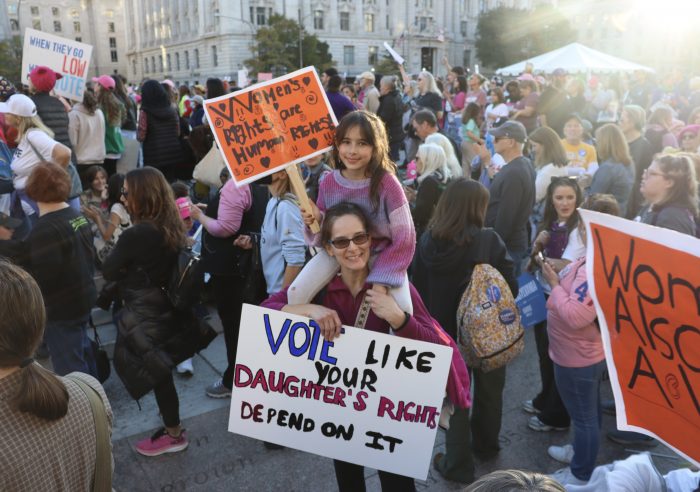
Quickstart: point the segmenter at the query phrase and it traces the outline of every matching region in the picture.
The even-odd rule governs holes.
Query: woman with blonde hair
[[[425,139],[425,144],[434,144],[440,146],[444,151],[446,158],[446,164],[451,178],[455,178],[463,175],[463,171],[460,165],[452,144],[446,136],[438,132],[430,135]]]
[[[634,169],[627,142],[619,126],[612,124],[605,124],[596,130],[596,147],[598,158],[601,163],[592,180],[588,193],[589,196],[596,193],[607,194],[612,194],[618,202],[621,211],[626,210],[627,202],[631,192],[634,180]]]
[[[419,146],[416,156],[417,171],[419,175],[417,179],[418,187],[415,198],[415,203],[411,210],[416,230],[417,239],[426,228],[431,218],[442,193],[451,178],[450,172],[447,166],[446,157],[442,147],[435,144],[426,143]]]
[[[5,302],[0,303],[0,455],[2,459],[2,489],[7,490],[64,490],[81,491],[110,489],[112,470],[95,466],[99,449],[107,451],[107,462],[111,461],[111,448],[108,442],[112,425],[112,412],[107,398],[100,384],[92,377],[76,371],[68,378],[58,377],[35,362],[33,356],[42,338],[46,317],[41,291],[33,277],[21,268],[0,259],[0,281]],[[102,429],[105,434],[104,447],[100,448],[89,399],[83,388],[97,394],[106,416]]]

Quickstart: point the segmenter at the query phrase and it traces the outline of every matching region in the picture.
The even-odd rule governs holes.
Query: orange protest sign
[[[334,131],[337,121],[314,68],[308,67],[282,77],[256,84],[235,93],[208,100],[204,102],[205,113],[221,152],[234,180],[240,185],[281,170],[285,167],[327,151],[332,144]]]
[[[637,431],[656,437],[697,464],[700,460],[700,240],[683,234],[590,211],[582,211],[588,233],[587,268],[589,287],[597,309],[610,377],[616,402],[618,428]]]

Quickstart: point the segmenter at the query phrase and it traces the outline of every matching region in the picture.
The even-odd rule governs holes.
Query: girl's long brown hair
[[[346,134],[351,128],[358,127],[363,137],[373,148],[372,155],[365,176],[370,178],[370,203],[375,214],[379,207],[380,187],[381,181],[386,173],[396,174],[396,168],[389,156],[389,144],[384,123],[378,116],[365,110],[349,112],[340,122],[335,132],[335,139],[331,154],[331,158],[335,168],[341,170],[346,168],[339,156],[339,147]]]
[[[186,233],[185,226],[179,215],[172,189],[163,175],[158,169],[151,167],[145,167],[132,170],[126,174],[126,182],[128,186],[128,194],[127,198],[131,217],[135,223],[149,222],[163,234],[166,247],[175,251],[186,244]]]
[[[106,121],[112,126],[120,127],[125,115],[125,107],[112,91],[101,87],[97,95],[97,102],[100,108],[104,113]]]
[[[488,190],[479,182],[465,177],[458,177],[451,182],[442,194],[429,224],[429,229],[434,239],[449,241],[461,246],[468,244],[471,240],[475,228],[480,229],[484,227],[486,211],[490,195]]]
[[[68,409],[68,393],[63,383],[53,374],[36,363],[31,363],[22,368],[20,364],[32,356],[42,339],[46,320],[44,304],[40,289],[32,276],[21,268],[5,260],[0,259],[0,285],[2,285],[3,301],[0,305],[0,368],[11,368],[20,366],[18,390],[11,398],[10,403],[13,408],[21,412],[28,413],[42,419],[52,421],[64,417]]]

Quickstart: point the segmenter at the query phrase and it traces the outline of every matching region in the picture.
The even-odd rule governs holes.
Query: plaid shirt
[[[92,490],[95,461],[96,440],[92,412],[88,399],[79,387],[72,381],[61,378],[69,392],[68,414],[59,420],[50,422],[11,408],[10,401],[20,385],[20,370],[0,380],[0,489],[10,491],[39,491],[43,490],[86,491]],[[101,385],[92,377],[79,373],[72,373],[98,391],[106,408],[111,433],[113,414],[108,400]]]

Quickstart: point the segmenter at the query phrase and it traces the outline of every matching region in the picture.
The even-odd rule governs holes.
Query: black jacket
[[[466,233],[472,238],[467,245],[459,246],[455,243],[434,239],[429,231],[421,236],[414,259],[412,282],[420,294],[429,312],[452,337],[456,339],[456,315],[459,301],[470,280],[473,269],[476,264],[486,263],[492,265],[501,273],[508,284],[514,296],[518,295],[518,285],[514,275],[513,263],[507,253],[505,245],[497,233],[491,228],[478,229],[475,227]]]
[[[117,322],[117,337],[114,349],[114,367],[130,395],[135,399],[139,399],[170,375],[176,365],[190,357],[199,349],[198,333],[195,329],[197,321],[190,313],[175,312],[163,289],[175,264],[177,253],[166,251],[161,233],[150,224],[140,223],[124,231],[114,249],[103,263],[103,273],[106,280],[118,282],[120,295],[124,302],[124,308],[119,312]]]
[[[387,94],[380,96],[380,103],[377,114],[384,122],[386,127],[388,137],[390,143],[399,142],[405,138],[402,121],[404,112],[402,98],[398,90],[394,90]]]
[[[535,202],[535,172],[529,160],[522,156],[513,160],[503,167],[495,176],[490,188],[490,198],[486,216],[486,226],[494,228],[511,251],[525,251],[529,245],[527,229],[528,219]]]
[[[61,101],[47,93],[41,92],[33,95],[32,98],[37,108],[37,114],[45,125],[54,132],[54,140],[64,145],[72,150],[72,146],[70,140],[68,131],[69,121],[68,114],[65,107]]]
[[[142,110],[146,114],[147,128],[146,135],[143,141],[143,151],[144,165],[155,167],[160,169],[169,168],[176,166],[182,162],[184,158],[178,133],[179,129],[179,116],[174,108],[169,107],[157,112],[146,111]]]

